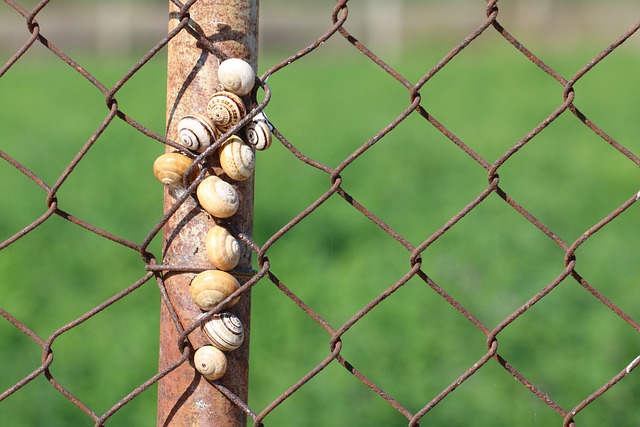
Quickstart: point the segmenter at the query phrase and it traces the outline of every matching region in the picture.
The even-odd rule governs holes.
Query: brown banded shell
[[[217,133],[215,128],[208,118],[198,115],[188,115],[183,117],[182,117],[178,124],[178,134],[180,143],[190,150],[198,152],[202,152],[216,141]]]
[[[218,218],[228,218],[235,214],[239,207],[239,201],[237,193],[231,184],[214,175],[204,179],[198,186],[196,193],[200,205],[211,215]]]
[[[220,270],[230,270],[237,266],[241,255],[241,246],[237,239],[229,233],[227,229],[221,226],[214,225],[208,232],[205,238],[205,247],[208,258],[215,267]]]
[[[255,166],[255,157],[254,152],[250,145],[246,144],[240,137],[234,135],[223,142],[219,149],[219,153],[220,165],[229,178],[238,181],[242,181],[248,179],[253,173]]]
[[[220,82],[225,90],[232,92],[240,96],[244,96],[250,93],[253,88],[255,81],[255,73],[250,64],[239,58],[230,58],[219,64],[217,75]]]
[[[238,289],[240,286],[238,281],[230,274],[224,271],[218,270],[206,270],[195,276],[190,285],[190,296],[194,303],[202,310],[207,311],[212,309]],[[239,296],[231,301],[228,305],[230,307],[237,303],[240,298]]]
[[[243,102],[239,96],[227,91],[221,91],[214,94],[210,99],[207,106],[207,113],[212,123],[222,131],[225,132],[238,123],[246,114],[246,110]]]
[[[221,378],[226,373],[227,367],[227,361],[226,357],[222,351],[214,346],[207,345],[199,348],[194,355],[194,366],[206,379],[214,381]]]
[[[169,186],[182,186],[184,174],[192,164],[192,159],[180,153],[173,152],[171,153],[166,153],[160,156],[154,161],[153,168],[153,172],[157,179],[163,184]]]
[[[270,127],[266,121],[262,120],[254,120],[247,124],[245,128],[246,141],[257,150],[264,150],[270,147],[272,140],[272,133]]]
[[[223,351],[231,351],[237,349],[242,343],[244,339],[244,331],[243,326],[239,318],[232,313],[224,312],[213,316],[209,321],[204,324],[202,328],[204,334],[212,345]]]

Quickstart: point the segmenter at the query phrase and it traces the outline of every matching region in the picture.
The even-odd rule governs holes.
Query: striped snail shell
[[[218,270],[206,270],[195,276],[190,285],[189,293],[192,300],[201,310],[207,311],[212,309],[234,292],[240,287],[239,282],[230,274],[224,271]],[[230,307],[237,303],[240,298],[238,297],[229,302],[228,307]]]
[[[213,144],[217,136],[215,128],[207,118],[199,115],[189,115],[182,117],[178,124],[178,134],[180,143],[190,150],[198,152],[202,152],[212,144]]]
[[[157,179],[163,184],[169,186],[182,186],[184,175],[193,162],[192,159],[182,154],[175,152],[162,154],[154,161],[153,168],[153,172]]]
[[[270,147],[272,140],[272,134],[270,125],[262,113],[260,113],[254,117],[254,119],[246,125],[245,130],[246,139],[249,144],[255,147],[256,150],[264,150]]]
[[[244,331],[243,326],[239,318],[232,313],[224,312],[213,316],[209,321],[204,324],[202,328],[204,334],[212,345],[223,351],[231,351],[237,349],[242,343],[244,339]]]
[[[230,217],[236,213],[239,207],[239,199],[237,193],[231,184],[214,175],[204,179],[198,186],[196,192],[197,198],[201,206],[211,215],[217,218],[226,218]]]
[[[231,58],[220,63],[217,73],[218,79],[224,88],[226,90],[234,93],[240,96],[244,96],[250,93],[253,88],[255,81],[255,73],[250,64],[239,58]]]
[[[246,114],[246,110],[243,102],[239,96],[227,91],[221,91],[214,94],[210,99],[207,106],[207,113],[212,123],[222,131],[225,132],[238,123]]]
[[[221,144],[219,152],[220,165],[229,178],[238,181],[247,180],[252,174],[255,167],[255,157],[254,152],[250,145],[246,144],[240,137],[233,135]]]
[[[221,378],[226,373],[227,367],[227,359],[223,352],[217,348],[209,345],[201,347],[194,353],[194,365],[198,372],[207,379],[213,381]]]
[[[220,270],[230,270],[237,266],[242,252],[240,244],[236,238],[230,234],[228,230],[222,226],[214,225],[208,232],[205,238],[205,247],[208,258],[215,267]]]

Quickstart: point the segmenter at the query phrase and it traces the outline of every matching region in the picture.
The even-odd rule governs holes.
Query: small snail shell
[[[252,174],[255,167],[255,156],[253,150],[250,145],[246,144],[240,137],[234,135],[222,143],[219,150],[220,165],[229,178],[238,181],[247,180]]]
[[[241,255],[241,246],[237,239],[229,233],[227,229],[221,226],[215,225],[210,229],[205,238],[205,247],[207,255],[212,264],[218,269],[223,270],[230,270],[237,266]]]
[[[207,113],[212,123],[222,131],[225,132],[238,123],[246,114],[245,106],[239,96],[227,91],[221,91],[214,94],[210,99],[207,106]]]
[[[207,118],[199,115],[189,115],[182,117],[178,124],[178,128],[179,142],[191,151],[202,152],[215,141],[217,134],[215,128]]]
[[[234,292],[240,287],[239,282],[230,274],[224,271],[218,270],[206,270],[195,276],[190,285],[190,297],[201,310],[207,311],[212,309],[222,301]],[[237,303],[240,297],[237,297],[230,302],[228,308]]]
[[[258,150],[264,150],[270,147],[272,139],[272,133],[269,124],[264,120],[257,119],[258,116],[252,121],[245,126],[245,133],[247,142]]]
[[[244,330],[240,319],[232,313],[224,312],[213,316],[210,320],[203,325],[203,332],[212,345],[224,351],[231,351],[237,349],[242,344],[244,337]]]
[[[157,179],[163,184],[169,186],[181,186],[183,181],[183,176],[192,163],[192,159],[179,153],[172,152],[170,153],[166,153],[160,156],[154,161],[153,168],[153,172]]]
[[[239,58],[231,58],[220,63],[217,73],[218,79],[224,88],[226,90],[234,93],[240,96],[244,96],[250,93],[255,83],[255,74],[250,64]]]
[[[239,201],[237,193],[231,184],[214,175],[204,179],[198,186],[196,193],[200,205],[211,215],[218,218],[228,218],[235,214],[239,206]]]
[[[227,367],[227,359],[223,352],[217,348],[209,345],[201,347],[194,353],[194,366],[206,379],[214,381],[221,378],[226,373]]]

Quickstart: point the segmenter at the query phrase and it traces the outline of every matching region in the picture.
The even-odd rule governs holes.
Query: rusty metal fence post
[[[204,237],[215,221],[198,207],[194,198],[190,195],[165,224],[163,244],[163,265],[175,267],[164,274],[166,298],[161,307],[160,340],[160,370],[166,369],[188,355],[190,361],[183,363],[159,382],[157,426],[217,426],[226,427],[246,425],[246,415],[235,396],[245,403],[248,397],[248,373],[250,302],[250,292],[243,293],[239,303],[231,309],[242,321],[245,329],[245,340],[240,348],[228,354],[228,367],[226,375],[216,384],[209,383],[192,366],[193,351],[206,343],[199,328],[193,328],[202,318],[202,313],[189,298],[189,284],[199,268],[209,266],[204,245]],[[167,137],[172,140],[178,140],[177,123],[185,114],[205,114],[207,102],[218,86],[217,69],[220,61],[230,57],[242,58],[257,69],[257,32],[258,0],[203,0],[178,6],[178,2],[170,1],[169,31],[185,26],[168,44],[167,105]],[[253,212],[253,178],[233,184],[240,200],[240,209],[229,221],[229,225],[247,236],[252,236]],[[247,253],[232,273],[242,285],[250,278],[251,256]],[[170,211],[176,202],[176,196],[165,189],[165,212]],[[205,165],[215,173],[220,166],[209,156]]]

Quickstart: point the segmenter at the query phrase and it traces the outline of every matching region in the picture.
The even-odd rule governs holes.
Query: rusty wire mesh
[[[640,23],[619,31],[621,36],[567,77],[550,66],[499,23],[500,3],[494,0],[487,3],[485,13],[475,17],[478,27],[455,45],[448,54],[413,82],[366,47],[349,29],[350,18],[348,1],[339,1],[324,18],[331,22],[324,33],[293,56],[283,59],[260,76],[264,92],[272,96],[268,81],[314,52],[330,40],[340,39],[348,42],[354,54],[362,55],[386,73],[386,78],[398,83],[406,99],[403,109],[395,118],[333,166],[305,154],[284,129],[291,125],[270,115],[279,144],[290,153],[289,164],[279,167],[286,171],[294,162],[296,170],[313,170],[324,174],[327,184],[309,204],[261,242],[244,237],[255,252],[256,272],[244,289],[274,286],[285,299],[278,300],[281,305],[294,305],[326,332],[323,344],[330,347],[315,358],[320,360],[283,391],[271,391],[269,403],[258,407],[230,396],[250,417],[254,425],[269,424],[269,415],[330,367],[340,365],[357,381],[365,385],[376,398],[377,404],[392,408],[410,425],[429,424],[429,417],[443,402],[457,398],[453,392],[493,366],[499,366],[519,383],[517,387],[529,391],[556,414],[557,425],[580,425],[580,416],[608,391],[617,387],[640,363],[640,356],[609,368],[616,371],[597,387],[586,391],[572,406],[556,401],[553,394],[526,373],[531,369],[525,364],[511,364],[501,349],[504,332],[530,313],[558,288],[580,286],[589,296],[589,300],[621,319],[636,341],[628,344],[637,355],[637,339],[640,326],[634,318],[578,272],[579,258],[576,253],[594,235],[633,207],[640,195],[635,192],[596,222],[589,225],[576,240],[567,240],[553,227],[533,214],[540,208],[522,205],[504,187],[500,173],[513,158],[527,156],[526,149],[543,131],[561,118],[572,117],[633,167],[640,166],[640,159],[577,107],[575,85],[637,33]],[[162,39],[112,85],[106,84],[48,39],[46,28],[38,23],[38,17],[48,7],[55,7],[55,2],[41,1],[31,11],[12,0],[4,0],[26,24],[25,42],[0,69],[0,77],[8,76],[33,48],[42,46],[70,66],[67,72],[79,74],[105,98],[107,115],[56,179],[49,181],[3,150],[0,155],[12,170],[3,172],[6,181],[21,173],[40,189],[45,201],[41,214],[22,229],[4,236],[0,249],[7,250],[57,218],[67,221],[139,255],[144,263],[138,279],[62,326],[57,325],[51,334],[43,338],[18,317],[11,315],[11,307],[0,308],[4,320],[37,345],[42,358],[38,366],[6,389],[0,399],[10,405],[10,398],[34,382],[44,379],[97,425],[102,425],[123,407],[130,405],[161,378],[183,363],[188,363],[189,351],[170,368],[149,376],[130,392],[105,410],[97,410],[85,401],[91,397],[74,394],[54,373],[57,361],[52,347],[70,331],[88,324],[93,317],[134,295],[147,283],[157,282],[156,296],[164,296],[163,274],[178,266],[162,266],[160,254],[151,252],[150,246],[168,218],[163,216],[139,242],[116,235],[63,209],[64,200],[60,196],[76,170],[90,154],[106,130],[118,122],[126,123],[152,144],[178,145],[146,127],[125,112],[118,100],[120,90],[155,57],[163,52],[171,38],[181,31],[188,31],[206,46],[209,42],[187,15],[196,1],[184,3],[176,30]],[[422,95],[435,77],[447,72],[449,64],[481,36],[490,32],[497,35],[553,81],[562,100],[536,125],[493,160],[487,159],[430,113],[428,100]],[[486,348],[449,383],[432,396],[419,396],[420,405],[408,405],[395,392],[401,385],[380,384],[369,369],[361,369],[345,350],[353,337],[349,332],[408,286],[424,286],[466,320],[485,338]],[[518,302],[515,309],[492,325],[482,321],[473,308],[454,295],[446,283],[439,283],[430,273],[429,250],[472,212],[497,199],[501,200],[501,208],[518,214],[534,227],[546,242],[552,242],[564,267],[552,279]],[[368,153],[390,140],[389,135],[406,120],[420,118],[420,126],[435,128],[457,149],[457,155],[471,159],[486,172],[486,183],[457,213],[440,225],[430,224],[434,231],[412,240],[383,220],[388,213],[384,210],[370,208],[347,189],[350,181],[346,177],[356,164],[365,164]],[[339,323],[329,321],[286,280],[286,263],[279,264],[270,258],[272,249],[329,202],[335,204],[337,200],[393,242],[403,249],[406,266],[403,274]],[[421,343],[423,325],[416,322],[402,328],[408,338],[431,348],[439,345],[431,339]],[[532,364],[551,365],[558,356],[548,355],[542,360],[532,360]],[[2,133],[2,145],[9,147],[16,136]],[[269,112],[269,95],[259,108]],[[388,209],[411,210],[409,204]],[[469,425],[473,424],[474,411],[468,411]],[[446,349],[438,349],[442,357],[447,357]],[[510,262],[496,258],[495,264]],[[296,420],[293,425],[312,420]],[[22,285],[3,283],[3,287]],[[331,405],[322,410],[331,413]],[[343,287],[357,284],[339,283]],[[256,218],[261,215],[257,205]],[[418,191],[412,197],[421,198]]]

